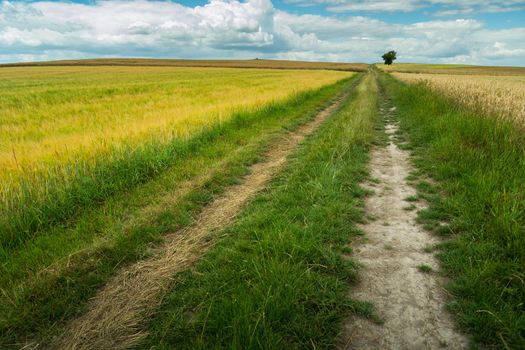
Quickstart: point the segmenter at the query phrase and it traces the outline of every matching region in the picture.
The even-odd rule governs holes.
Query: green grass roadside
[[[508,122],[497,121],[489,116],[480,116],[442,97],[432,93],[424,85],[406,85],[385,74],[381,74],[381,82],[397,107],[399,114],[401,136],[409,141],[413,154],[413,160],[421,175],[431,178],[437,182],[417,181],[419,196],[429,201],[430,207],[420,213],[419,219],[428,229],[452,239],[441,245],[439,256],[445,271],[451,280],[447,287],[455,299],[450,306],[462,328],[473,336],[477,342],[498,349],[512,349],[525,348],[525,132]]]
[[[369,74],[340,109],[320,129],[315,135],[306,141],[284,170],[264,193],[259,194],[240,216],[235,224],[216,234],[220,240],[195,268],[178,275],[173,287],[149,328],[150,336],[138,347],[143,348],[170,349],[174,347],[188,349],[226,348],[230,349],[327,348],[334,346],[343,318],[351,312],[371,316],[371,305],[347,299],[348,288],[356,280],[356,265],[350,260],[344,258],[342,252],[347,252],[349,240],[359,232],[354,223],[364,220],[361,205],[366,192],[358,184],[367,177],[368,150],[375,137],[377,122],[377,88],[374,77]]]
[[[174,231],[189,224],[203,206],[246,173],[248,166],[258,160],[272,139],[314,117],[317,111],[344,88],[348,88],[357,76],[313,92],[301,94],[283,103],[275,104],[250,114],[246,113],[235,117],[230,121],[198,136],[185,145],[179,145],[158,155],[160,163],[144,164],[145,171],[133,185],[105,199],[101,205],[86,207],[72,219],[39,232],[36,236],[2,256],[0,275],[0,348],[17,348],[28,339],[34,338],[44,340],[59,331],[61,322],[82,312],[86,301],[120,266],[148,256],[148,246],[162,240],[163,233]]]

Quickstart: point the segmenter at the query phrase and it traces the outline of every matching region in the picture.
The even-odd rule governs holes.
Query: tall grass
[[[258,110],[263,114],[276,108],[275,103],[300,92],[315,89],[348,76],[350,73],[327,71],[287,71],[152,67],[30,67],[26,68],[5,68],[0,71],[0,180],[0,255],[5,255],[41,230],[63,221],[87,206],[99,202],[116,191],[141,183],[167,167],[176,157],[194,147],[191,138],[238,115]]]
[[[437,94],[423,84],[406,85],[384,75],[381,79],[398,108],[400,121],[400,129],[410,142],[414,152],[416,164],[424,174],[436,180],[437,184],[433,186],[426,182],[419,182],[420,195],[430,201],[430,209],[420,213],[420,220],[437,234],[446,235],[450,240],[443,244],[440,256],[444,268],[451,280],[447,288],[454,298],[451,308],[457,316],[459,324],[480,342],[491,347],[501,349],[525,349],[525,133],[512,122],[483,115],[456,103],[453,99]]]

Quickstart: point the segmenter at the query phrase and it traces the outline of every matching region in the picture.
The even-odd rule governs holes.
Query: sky
[[[101,1],[88,0],[50,1],[28,1],[0,0],[0,63],[108,57],[190,58],[205,59],[249,59],[258,58],[371,63],[380,61],[383,53],[390,50],[398,51],[398,62],[448,63],[525,66],[525,0],[285,0],[190,0],[157,1],[135,0]]]

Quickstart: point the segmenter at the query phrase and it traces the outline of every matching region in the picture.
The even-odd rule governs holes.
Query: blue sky
[[[525,1],[521,0],[378,0],[263,0],[157,1],[135,0],[101,1],[11,1],[0,0],[0,62],[10,62],[101,57],[145,57],[242,59],[261,58],[313,60],[353,62],[376,62],[385,50],[396,49],[400,62],[461,63],[495,65],[525,65]]]

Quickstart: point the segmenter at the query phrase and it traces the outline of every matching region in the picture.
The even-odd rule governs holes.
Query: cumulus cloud
[[[273,6],[269,0],[252,0],[245,2],[212,0],[207,5],[190,8],[171,2],[154,2],[139,0],[129,1],[102,1],[91,4],[52,2],[19,3],[4,1],[0,9],[0,53],[8,51],[27,54],[31,54],[44,49],[52,49],[85,52],[94,55],[144,54],[177,55],[193,52],[198,53],[204,48],[215,50],[222,50],[230,48],[255,49],[273,44]]]
[[[368,17],[343,15],[336,16],[297,15],[275,9],[270,0],[212,0],[204,6],[188,7],[174,2],[135,0],[99,1],[88,4],[64,2],[15,2],[3,1],[0,6],[0,62],[96,57],[252,58],[257,57],[311,60],[375,62],[386,49],[397,49],[399,60],[426,62],[463,62],[485,64],[519,64],[525,49],[522,39],[525,35],[525,27],[501,30],[489,30],[482,22],[472,19],[436,20],[405,25],[389,23]],[[390,0],[386,2],[394,3],[403,1]],[[449,0],[434,0],[444,2]]]

